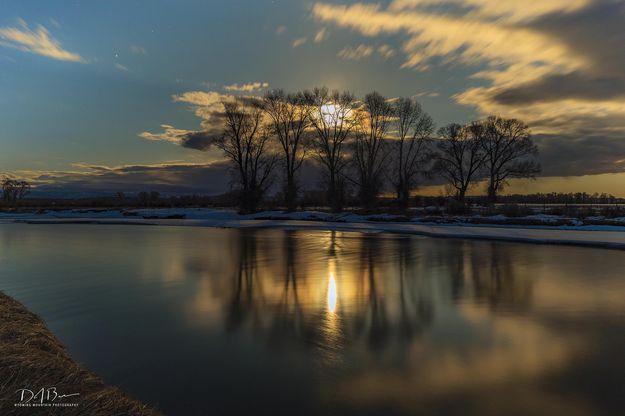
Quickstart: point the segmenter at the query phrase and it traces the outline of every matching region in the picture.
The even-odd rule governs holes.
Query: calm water
[[[133,226],[0,224],[0,288],[40,314],[77,360],[121,388],[170,415],[270,414],[275,415],[337,414],[382,415],[592,415],[625,414],[625,251],[425,238],[404,236],[315,231],[253,230]]]

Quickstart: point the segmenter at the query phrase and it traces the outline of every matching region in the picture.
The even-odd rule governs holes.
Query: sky
[[[201,132],[210,130],[214,112],[220,101],[236,95],[261,95],[271,87],[293,91],[320,86],[349,90],[360,96],[375,89],[387,97],[407,96],[417,98],[440,126],[452,122],[462,123],[492,114],[521,119],[529,124],[541,155],[542,177],[535,181],[513,182],[507,192],[587,191],[625,196],[625,35],[625,1],[602,0],[527,0],[520,2],[494,0],[408,0],[370,1],[238,0],[64,1],[0,0],[0,173],[23,177],[51,192],[134,191],[151,188],[166,192],[218,193],[229,188],[228,177],[219,153],[206,145]]]

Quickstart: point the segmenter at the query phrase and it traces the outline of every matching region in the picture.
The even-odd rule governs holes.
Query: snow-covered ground
[[[351,213],[335,214],[313,211],[301,211],[289,213],[277,211],[268,211],[246,215],[240,215],[231,210],[181,208],[172,209],[98,210],[100,209],[47,211],[27,213],[0,212],[0,222],[22,222],[34,224],[50,224],[67,223],[196,226],[235,228],[276,228],[334,230],[362,232],[388,232],[454,238],[484,239],[553,244],[565,244],[620,248],[625,248],[625,218],[612,219],[611,223],[624,225],[585,225],[579,220],[547,215],[535,215],[514,219],[521,224],[506,224],[510,219],[501,215],[490,217],[428,217],[408,218],[396,215],[382,214],[364,216]]]

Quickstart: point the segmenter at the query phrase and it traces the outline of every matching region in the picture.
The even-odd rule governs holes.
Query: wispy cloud
[[[303,45],[307,42],[307,38],[306,37],[302,37],[293,40],[292,45],[293,48],[296,48]]]
[[[59,41],[52,37],[47,29],[43,25],[38,25],[36,30],[31,30],[25,21],[20,20],[18,27],[6,27],[0,28],[0,46],[7,47],[44,56],[58,60],[84,63],[88,62],[78,54],[63,49]]]
[[[129,72],[129,68],[119,63],[115,63],[114,67],[120,71]]]
[[[258,91],[269,87],[269,83],[265,82],[249,82],[251,83],[237,84],[233,84],[224,86],[225,91],[242,92],[249,92]]]
[[[384,44],[377,47],[372,46],[363,44],[361,44],[356,47],[346,47],[341,50],[336,55],[345,60],[359,60],[365,58],[370,57],[376,54],[385,60],[387,60],[394,56],[396,52],[390,45]]]
[[[176,144],[180,145],[183,141],[184,137],[193,131],[182,129],[177,129],[171,125],[163,124],[160,126],[164,131],[160,133],[154,133],[146,131],[139,133],[138,136],[144,139],[154,141],[165,141]]]
[[[425,68],[433,58],[441,57],[470,65],[478,64],[535,66],[535,62],[543,62],[552,67],[575,68],[586,64],[581,58],[572,54],[562,42],[555,41],[550,37],[522,27],[515,27],[465,16],[425,12],[418,9],[407,11],[395,12],[391,9],[383,10],[378,5],[358,3],[347,6],[318,3],[313,8],[314,15],[323,22],[332,22],[338,25],[356,30],[366,36],[373,37],[384,34],[406,33],[409,37],[402,45],[407,58],[402,67],[411,68]]]
[[[28,180],[34,185],[33,194],[42,197],[69,197],[94,196],[103,194],[112,195],[119,191],[131,194],[143,191],[158,191],[164,194],[219,194],[229,190],[229,166],[224,161],[219,160],[211,162],[198,164],[179,162],[170,162],[154,164],[146,164],[115,166],[98,165],[83,163],[75,163],[72,170],[60,171],[20,171],[15,173]]]
[[[49,20],[52,25],[53,26],[57,28],[61,28],[61,24],[55,19],[54,18],[50,18]]]
[[[397,11],[407,10],[439,5],[458,5],[469,11],[467,13],[468,17],[503,19],[515,23],[532,20],[538,17],[554,13],[571,12],[576,11],[591,4],[594,0],[526,0],[522,3],[496,0],[394,0],[389,7],[390,10]]]
[[[276,36],[277,35],[281,35],[285,33],[286,29],[286,27],[284,26],[278,26],[275,31]]]
[[[394,49],[390,46],[385,44],[380,46],[377,49],[378,54],[386,60],[392,58],[396,53]]]
[[[366,45],[362,44],[354,48],[350,47],[346,47],[338,52],[337,56],[345,60],[359,60],[368,57],[372,55],[374,51],[373,47]]]
[[[431,92],[423,91],[425,92],[419,92],[413,96],[418,98],[421,97],[427,97],[432,98],[439,97],[440,95],[440,93],[436,92]]]
[[[328,33],[326,28],[322,28],[316,32],[314,39],[314,43],[320,43],[327,39]]]
[[[511,2],[496,0],[393,0],[385,7],[379,4],[360,2],[346,4],[320,3],[313,4],[312,15],[325,27],[330,24],[355,31],[365,37],[387,39],[391,35],[401,35],[402,68],[424,71],[435,65],[462,67],[470,77],[482,80],[482,85],[457,93],[453,98],[461,104],[476,107],[480,114],[496,114],[523,119],[530,124],[534,133],[567,135],[571,137],[592,136],[622,136],[625,132],[625,60],[622,44],[625,40],[622,29],[625,1],[564,0]],[[347,59],[356,59],[372,55],[370,48],[364,47],[357,51],[347,48],[340,54]]]
[[[132,45],[130,46],[130,50],[133,54],[140,55],[147,55],[147,50],[143,47],[139,45]]]

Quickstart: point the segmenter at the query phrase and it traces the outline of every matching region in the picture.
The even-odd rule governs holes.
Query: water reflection
[[[328,292],[327,299],[328,311],[330,315],[334,315],[336,311],[337,297],[337,288],[333,270],[329,273]]]
[[[622,276],[625,252],[581,248],[435,239],[381,234],[359,234],[334,231],[242,230],[142,227],[98,227],[98,247],[91,245],[96,228],[79,226],[0,228],[3,288],[43,316],[80,361],[141,398],[157,403],[169,414],[243,414],[263,409],[274,414],[448,414],[452,415],[545,414],[590,415],[625,414],[625,358],[625,280]],[[96,348],[115,339],[115,348]],[[180,397],[185,397],[186,408],[179,408]]]
[[[269,341],[269,345],[299,345],[326,370],[333,368],[343,375],[327,389],[327,401],[346,400],[357,402],[360,410],[374,409],[390,400],[403,412],[417,404],[424,406],[443,397],[460,395],[466,401],[466,391],[473,391],[470,401],[477,406],[486,390],[507,392],[509,383],[518,384],[523,392],[514,391],[523,402],[521,413],[539,411],[545,405],[558,411],[577,412],[583,407],[544,394],[544,382],[590,353],[590,343],[576,331],[558,329],[545,317],[527,316],[535,306],[533,300],[536,280],[562,278],[566,276],[538,276],[529,268],[541,252],[534,250],[518,250],[518,246],[484,242],[450,241],[432,246],[431,240],[400,236],[343,234],[339,232],[241,231],[239,235],[238,262],[227,328],[232,329],[233,315],[240,326],[246,321],[255,329],[255,342]],[[507,408],[509,402],[490,397],[495,414]],[[488,414],[489,410],[479,407],[477,414]],[[358,365],[348,363],[359,356]]]
[[[220,277],[232,281],[228,296],[222,296],[207,292],[206,297],[213,300],[227,299],[224,327],[228,332],[244,327],[252,327],[257,335],[274,343],[295,342],[320,349],[336,350],[343,343],[356,343],[363,339],[372,350],[383,350],[393,340],[406,342],[423,333],[424,329],[433,322],[435,312],[433,282],[437,276],[426,273],[427,265],[421,264],[414,238],[387,238],[379,236],[362,237],[335,232],[316,233],[314,239],[295,231],[284,231],[267,246],[267,232],[248,230],[239,232],[232,256],[236,260],[234,269]]]

